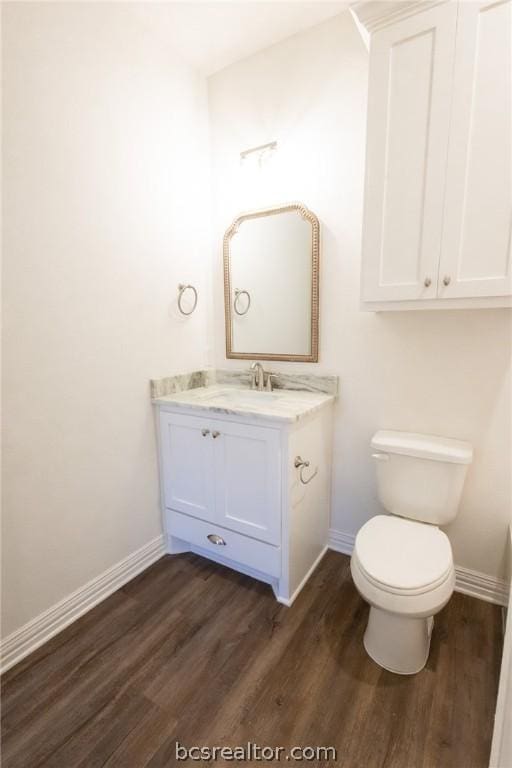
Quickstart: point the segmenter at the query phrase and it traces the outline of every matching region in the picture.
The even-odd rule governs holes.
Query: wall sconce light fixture
[[[254,158],[260,167],[264,164],[277,149],[277,141],[273,141],[268,143],[244,150],[245,151],[240,152],[240,163],[244,165],[248,158]]]

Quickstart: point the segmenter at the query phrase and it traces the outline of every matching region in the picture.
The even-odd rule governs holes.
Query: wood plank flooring
[[[337,763],[345,768],[479,768],[488,765],[501,653],[501,610],[497,607],[456,593],[436,621],[428,667],[417,676],[403,677],[383,671],[367,657],[362,644],[368,609],[351,582],[348,557],[329,551],[292,608],[278,605],[269,587],[191,554],[164,558],[4,675],[2,686],[2,768],[157,768],[198,763],[175,761],[175,741],[186,746],[256,744],[263,746],[331,746],[337,748]]]

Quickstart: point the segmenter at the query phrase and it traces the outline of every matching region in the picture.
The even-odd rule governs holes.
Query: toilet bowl
[[[364,639],[365,648],[372,659],[390,671],[403,674],[414,674],[424,667],[428,657],[434,615],[447,603],[454,589],[455,575],[451,547],[447,536],[436,527],[413,521],[380,515],[369,520],[359,532],[351,561],[351,571],[354,582],[361,595],[371,606],[369,620]]]
[[[372,441],[372,448],[379,450],[373,457],[377,460],[379,497],[390,514],[373,517],[358,531],[351,560],[351,572],[355,585],[363,598],[370,604],[370,614],[364,638],[364,646],[370,657],[383,668],[399,674],[414,674],[424,668],[428,658],[434,617],[446,604],[454,591],[455,573],[451,546],[447,535],[437,527],[455,518],[467,467],[473,457],[470,444],[444,438],[397,432],[377,432]]]

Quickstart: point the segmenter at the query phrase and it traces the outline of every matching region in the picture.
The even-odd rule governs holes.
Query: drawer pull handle
[[[304,470],[310,466],[310,460],[304,460],[299,456],[297,456],[294,461],[295,468],[300,468],[299,476],[302,484],[306,485],[314,479],[318,472],[318,468],[312,473],[308,479],[305,479],[303,474]]]
[[[212,433],[212,437],[215,439],[220,436],[220,432],[218,431],[213,431]]]
[[[210,430],[205,428],[201,430],[201,433],[204,438],[205,437],[210,433]]]
[[[216,534],[210,534],[206,537],[210,542],[216,545],[226,545],[226,543],[224,539],[220,536]]]

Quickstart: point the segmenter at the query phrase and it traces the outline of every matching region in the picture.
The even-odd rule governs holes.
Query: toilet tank
[[[378,431],[372,439],[371,444],[376,465],[379,499],[388,512],[407,518],[437,525],[445,525],[454,519],[457,513],[468,465],[472,462],[472,447],[469,443],[442,437],[394,431]]]

